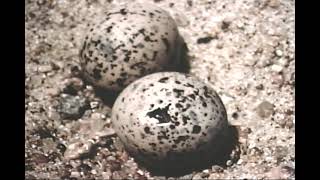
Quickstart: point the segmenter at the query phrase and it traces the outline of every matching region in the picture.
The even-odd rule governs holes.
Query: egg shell
[[[114,129],[128,152],[137,160],[152,166],[165,166],[176,165],[177,162],[184,165],[194,162],[193,160],[204,160],[213,157],[215,153],[219,148],[221,141],[219,140],[220,136],[228,126],[227,115],[224,105],[216,92],[197,78],[186,74],[175,72],[159,72],[144,77],[135,81],[125,88],[117,98],[112,109],[112,124]]]
[[[97,19],[101,19],[94,24],[86,35],[80,51],[80,61],[84,76],[87,80],[97,87],[116,91],[120,91],[130,83],[139,78],[150,73],[162,71],[168,69],[177,64],[180,49],[183,41],[179,34],[176,23],[169,13],[162,9],[154,5],[150,4],[129,3],[129,4],[118,6],[109,10],[104,14],[105,18],[97,17]]]

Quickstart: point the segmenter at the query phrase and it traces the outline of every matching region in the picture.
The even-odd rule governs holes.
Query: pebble
[[[263,84],[260,84],[256,86],[256,89],[259,90],[263,90],[264,88]]]
[[[73,171],[73,173],[72,171],[70,177],[79,178],[80,178],[80,173],[78,172]]]
[[[213,165],[211,169],[213,173],[222,173],[224,171],[222,167],[217,165]]]
[[[142,175],[144,175],[144,172],[142,170],[138,170],[137,173],[137,174]]]
[[[187,2],[188,6],[192,7],[193,3],[193,1],[191,0],[187,0]]]
[[[283,56],[283,52],[282,51],[278,49],[278,50],[275,51],[275,54],[279,57]]]
[[[60,97],[59,104],[57,108],[57,110],[60,114],[60,116],[64,119],[77,119],[81,117],[84,113],[87,108],[88,104],[85,98],[78,96],[74,96],[66,94],[62,94]]]
[[[205,178],[209,176],[209,170],[207,169],[205,170],[203,170],[201,174],[201,178]]]
[[[103,179],[110,179],[112,174],[110,173],[112,172],[108,171],[106,172],[102,172],[102,175]]]
[[[274,105],[267,101],[264,101],[258,105],[256,109],[258,115],[262,118],[266,118],[273,114],[274,112]]]
[[[98,107],[99,103],[100,102],[94,101],[89,103],[91,104],[90,105],[91,109],[96,109]]]
[[[39,66],[38,68],[38,72],[45,73],[51,71],[52,71],[52,66],[50,65],[42,65],[44,66]]]
[[[181,13],[183,12],[179,12],[175,14],[175,20],[178,26],[181,27],[185,27],[189,25],[190,23],[188,19],[185,14]]]
[[[267,174],[268,179],[289,179],[293,178],[295,173],[293,168],[288,166],[277,166],[279,167],[275,167],[270,170]]]
[[[226,163],[227,166],[231,166],[233,164],[232,160],[228,160]]]
[[[35,163],[40,164],[48,163],[49,162],[49,158],[43,154],[37,153],[36,153],[32,155],[32,158]]]
[[[242,159],[239,159],[237,162],[238,165],[241,165],[243,161]]]
[[[60,120],[61,118],[60,114],[57,112],[55,108],[51,107],[49,107],[49,109],[47,113],[48,118],[52,120]]]
[[[269,1],[268,5],[273,8],[276,8],[280,6],[280,0],[269,0]]]
[[[45,90],[47,91],[46,92],[48,96],[54,97],[58,95],[59,95],[60,91],[59,88],[49,88]]]
[[[84,154],[85,154],[89,153],[92,147],[93,143],[89,141],[85,143],[78,141],[80,142],[76,142],[69,145],[66,150],[64,154],[64,158],[67,160],[76,159],[80,157]]]
[[[190,174],[186,174],[188,175],[181,176],[179,179],[183,180],[182,179],[188,180],[186,179],[192,179],[192,176],[194,175]]]
[[[35,76],[31,76],[30,80],[30,84],[32,84],[33,88],[35,88],[42,85],[43,79],[42,77],[38,75],[33,75]]]
[[[279,72],[283,71],[284,67],[280,65],[276,64],[275,64],[271,66],[271,70],[274,72],[280,73]]]
[[[192,178],[192,180],[195,180],[204,179],[202,178],[200,173],[195,174]]]
[[[277,74],[272,74],[271,79],[272,84],[278,85],[280,88],[282,86],[284,82],[284,78],[282,74],[275,73]]]
[[[92,171],[91,169],[91,174],[96,175],[97,173],[97,171],[93,169]]]
[[[274,153],[276,158],[278,162],[281,162],[283,159],[288,153],[289,152],[287,148],[283,146],[276,146],[275,151]]]

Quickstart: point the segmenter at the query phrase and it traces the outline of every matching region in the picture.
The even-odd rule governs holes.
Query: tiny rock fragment
[[[280,87],[282,86],[284,82],[284,78],[282,74],[275,73],[275,75],[274,73],[271,77],[271,81],[273,85],[274,84]]]
[[[85,98],[78,96],[74,96],[67,94],[62,94],[59,101],[60,104],[58,105],[57,110],[60,114],[63,119],[77,119],[81,117],[84,113],[87,108],[88,108],[88,104]]]
[[[72,172],[71,173],[70,177],[79,178],[81,177],[79,176],[81,176],[79,172],[74,171]]]
[[[275,51],[275,54],[279,57],[280,57],[284,54],[283,53],[282,51],[278,49],[278,50]]]
[[[283,66],[276,64],[275,64],[271,66],[271,70],[274,72],[278,72],[277,73],[281,72],[284,68]]]
[[[202,178],[200,173],[195,174],[192,178],[192,180],[195,180],[204,179]]]
[[[109,171],[105,172],[102,172],[102,175],[103,179],[110,179],[112,175],[113,174]]]
[[[289,179],[293,178],[295,173],[293,168],[292,168],[288,166],[278,166],[273,168],[267,173],[267,177],[270,179]]]
[[[209,36],[205,37],[199,38],[197,40],[197,44],[204,44],[208,43],[212,40],[216,38]]]
[[[193,1],[191,0],[187,0],[187,5],[191,7],[192,7],[193,3]]]
[[[140,175],[144,175],[144,172],[142,170],[138,170],[137,173]]]
[[[188,19],[185,14],[184,14],[181,12],[175,14],[175,18],[177,25],[181,27],[185,27],[189,25],[190,23]]]
[[[222,30],[226,32],[226,30],[227,32],[230,26],[231,22],[232,21],[225,19],[227,20],[222,21],[221,28]]]
[[[219,173],[223,172],[223,168],[222,167],[217,165],[213,165],[211,169],[213,173]]]
[[[280,0],[269,0],[269,1],[268,5],[273,8],[276,8],[280,6]]]
[[[260,84],[256,86],[256,89],[259,90],[263,90],[264,88],[263,84]]]
[[[37,153],[36,153],[32,155],[32,158],[35,163],[39,164],[48,163],[49,162],[49,158],[43,154]]]
[[[95,101],[94,102],[90,102],[90,105],[91,109],[94,109],[98,107],[99,103],[100,102]]]
[[[47,91],[46,92],[48,96],[54,97],[58,95],[59,95],[60,91],[58,88],[49,88],[45,90]]]
[[[68,160],[72,159],[76,159],[80,157],[85,154],[89,153],[92,147],[93,143],[91,141],[87,141],[87,143],[80,142],[76,142],[69,145],[66,150],[64,154],[64,158]]]
[[[44,66],[40,66],[38,69],[39,72],[44,73],[52,71],[52,66],[48,65],[42,65]]]
[[[264,102],[260,103],[256,109],[258,115],[262,118],[266,118],[273,114],[274,112],[274,105],[267,101],[262,101]]]

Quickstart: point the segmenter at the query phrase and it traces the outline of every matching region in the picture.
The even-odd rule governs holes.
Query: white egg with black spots
[[[225,108],[217,93],[197,78],[186,74],[175,72],[158,72],[144,77],[133,82],[124,89],[117,98],[112,109],[112,124],[114,129],[128,152],[138,160],[152,166],[163,166],[172,165],[179,163],[186,165],[191,158],[196,159],[206,159],[212,155],[213,156],[215,151],[219,149],[220,144],[218,142],[220,135],[228,126],[227,116]]]
[[[180,36],[174,19],[164,10],[156,6],[149,4],[131,3],[116,7],[106,12],[105,17],[95,23],[86,35],[80,51],[80,61],[83,71],[84,77],[95,86],[110,90],[119,91],[135,80],[145,75],[155,72],[166,70],[176,64],[177,58],[182,44],[182,40]]]

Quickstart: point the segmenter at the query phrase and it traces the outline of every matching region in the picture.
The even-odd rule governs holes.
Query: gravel
[[[177,21],[181,35],[184,39],[188,48],[188,57],[190,64],[190,73],[216,89],[226,107],[230,124],[237,129],[239,136],[237,149],[233,151],[225,162],[201,169],[187,172],[177,178],[182,179],[295,179],[295,14],[295,0],[245,0],[231,1],[187,0],[183,1],[165,0],[156,1],[134,0],[134,2],[148,2],[153,3],[167,10]],[[83,35],[89,25],[106,10],[116,5],[132,1],[126,0],[84,0],[56,1],[28,0],[25,9],[25,38],[26,52],[25,71],[26,77],[25,86],[25,133],[25,155],[26,179],[124,179],[172,179],[176,178],[150,172],[136,162],[126,153],[110,125],[111,102],[106,103],[96,92],[94,88],[83,81],[79,73],[80,68],[78,55]]]

